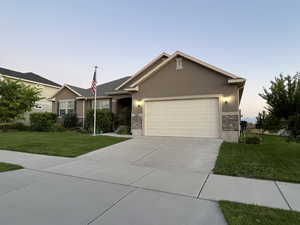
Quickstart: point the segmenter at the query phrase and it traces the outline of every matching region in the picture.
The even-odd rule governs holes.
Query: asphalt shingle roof
[[[69,87],[75,91],[83,96],[88,96],[89,95],[88,91],[89,93],[89,89],[85,89],[71,85],[68,84]]]
[[[127,76],[122,78],[108,82],[103,84],[97,85],[97,96],[108,96],[107,92],[114,92],[117,87],[119,86],[128,79],[131,77],[129,76]],[[83,96],[88,97],[92,97],[93,95],[91,89],[92,88],[85,89],[71,85],[68,85],[69,87]]]
[[[58,87],[60,87],[62,86],[58,84],[41,76],[31,72],[24,73],[15,71],[0,67],[0,74],[10,76],[16,78],[24,79],[30,81],[38,82],[44,84],[50,85]]]

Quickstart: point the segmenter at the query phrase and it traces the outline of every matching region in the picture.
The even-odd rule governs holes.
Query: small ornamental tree
[[[8,79],[0,80],[0,123],[5,123],[10,122],[16,119],[22,118],[24,113],[31,110],[35,104],[35,102],[41,99],[39,96],[40,90],[36,88],[28,86],[18,81],[13,81]]]

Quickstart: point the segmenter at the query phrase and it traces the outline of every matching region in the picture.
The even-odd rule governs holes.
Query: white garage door
[[[189,100],[179,100],[157,101],[149,101],[145,102],[145,135],[150,136],[172,136],[195,137],[219,137],[219,108],[218,99],[193,99]]]

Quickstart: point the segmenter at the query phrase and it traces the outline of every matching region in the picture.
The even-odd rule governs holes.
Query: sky
[[[258,95],[264,87],[269,87],[271,81],[281,73],[294,75],[300,68],[300,0],[253,0],[249,1],[233,0],[217,0],[155,1],[133,0],[129,1],[73,0],[48,1],[32,0],[2,0],[1,4],[0,35],[0,66],[6,68],[23,72],[34,72],[61,84],[67,83],[85,88],[90,86],[94,66],[99,65],[98,81],[101,83],[133,74],[142,67],[162,52],[172,53],[178,49],[201,60],[247,79],[241,106],[243,116],[251,118],[255,117],[259,111],[263,110],[265,103]]]

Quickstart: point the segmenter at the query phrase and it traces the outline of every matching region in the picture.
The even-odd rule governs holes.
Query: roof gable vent
[[[183,57],[177,57],[176,60],[176,70],[180,70],[183,69],[182,58]]]

